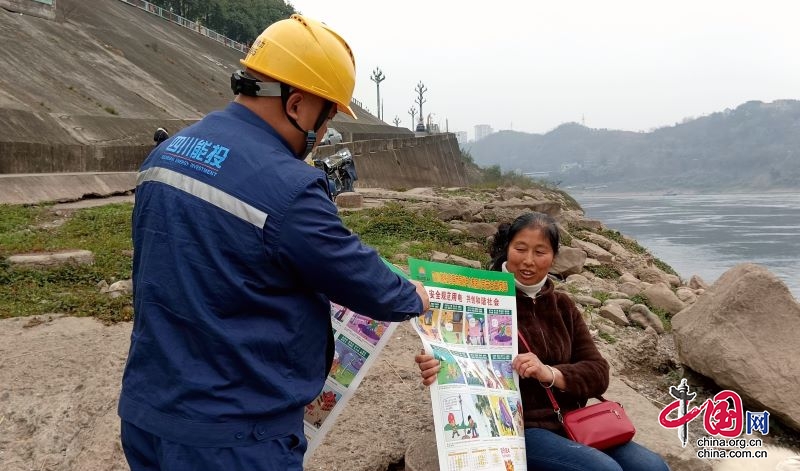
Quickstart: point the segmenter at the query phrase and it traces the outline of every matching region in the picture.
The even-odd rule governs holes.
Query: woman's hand
[[[521,378],[533,378],[545,384],[550,384],[553,379],[550,369],[545,366],[539,359],[537,355],[529,352],[517,355],[512,362],[512,367],[518,373]]]
[[[423,351],[422,353],[415,356],[415,361],[418,365],[421,371],[422,381],[424,385],[429,386],[435,382],[440,368],[440,361],[432,355],[427,354]]]

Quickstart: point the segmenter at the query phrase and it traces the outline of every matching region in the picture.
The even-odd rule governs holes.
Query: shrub
[[[612,266],[604,264],[600,265],[592,266],[586,266],[585,269],[591,272],[600,278],[607,279],[611,279],[615,280],[622,275]]]

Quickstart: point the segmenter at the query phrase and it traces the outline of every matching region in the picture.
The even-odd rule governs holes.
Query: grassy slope
[[[131,204],[116,204],[75,211],[62,225],[53,224],[63,220],[47,206],[18,206],[0,205],[0,318],[52,313],[56,312],[79,316],[94,316],[105,321],[131,320],[131,296],[113,298],[99,292],[98,283],[105,280],[108,284],[131,277]],[[399,253],[427,259],[434,249],[485,262],[489,260],[482,242],[461,234],[455,234],[430,211],[417,215],[397,204],[390,204],[384,207],[346,213],[341,216],[345,224],[389,260]],[[84,249],[94,252],[95,264],[87,266],[68,265],[50,269],[28,269],[12,268],[6,260],[8,256],[21,253],[55,251],[65,249]]]
[[[61,225],[52,224],[60,219],[48,206],[18,206],[0,205],[0,318],[58,312],[73,315],[91,315],[107,321],[128,320],[131,315],[129,295],[113,299],[99,292],[97,283],[104,280],[110,284],[118,280],[131,278],[131,248],[130,230],[131,204],[116,204],[77,211]],[[31,252],[57,251],[64,249],[84,249],[94,252],[95,264],[87,266],[67,265],[51,269],[12,269],[6,260],[9,255]]]

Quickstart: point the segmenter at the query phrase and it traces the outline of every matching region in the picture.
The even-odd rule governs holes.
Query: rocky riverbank
[[[657,414],[672,399],[667,390],[686,376],[698,396],[694,406],[722,389],[708,378],[745,396],[745,410],[769,410],[780,419],[763,439],[769,444],[799,450],[795,432],[800,415],[794,408],[791,391],[800,380],[798,360],[771,351],[800,352],[797,336],[800,309],[785,287],[765,270],[752,266],[738,267],[710,286],[697,277],[681,278],[631,239],[587,218],[564,194],[541,189],[506,188],[486,191],[429,188],[397,192],[374,189],[360,189],[364,208],[376,208],[391,202],[412,213],[434,217],[446,225],[447,249],[425,251],[431,259],[476,266],[486,261],[469,253],[480,253],[499,222],[509,220],[526,209],[552,214],[561,223],[563,250],[554,268],[556,283],[579,304],[600,349],[612,364],[613,381],[608,396],[623,403],[638,427],[637,440],[665,455],[674,470],[709,470],[714,462],[696,458],[696,446],[681,447],[676,432],[659,426]],[[2,470],[126,470],[119,443],[116,401],[130,333],[129,321],[107,325],[91,318],[67,317],[55,313],[0,321],[0,463]],[[412,358],[422,344],[407,324],[399,327],[326,439],[308,463],[307,470],[399,471],[407,465],[417,471],[429,470],[433,422],[428,391],[421,384]],[[385,254],[402,266],[409,252],[418,256],[420,247],[410,240]],[[124,283],[110,290],[110,281],[97,289],[111,296],[130,296]],[[690,438],[704,435],[701,419],[690,426]],[[700,332],[717,332],[728,341],[691,336]],[[54,208],[61,218],[69,218],[76,206]],[[361,209],[343,209],[346,218]],[[686,364],[708,376],[692,374]],[[708,317],[702,328],[693,325]],[[744,365],[743,374],[731,374]]]

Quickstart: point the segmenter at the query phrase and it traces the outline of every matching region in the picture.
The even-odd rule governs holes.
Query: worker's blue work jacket
[[[419,314],[422,306],[413,285],[388,269],[373,249],[364,246],[342,224],[326,191],[327,180],[322,172],[294,157],[287,144],[270,126],[245,107],[234,103],[169,138],[150,154],[139,172],[133,216],[133,280],[135,316],[128,361],[125,369],[119,407],[121,418],[159,437],[186,445],[223,447],[245,445],[302,429],[303,408],[320,393],[326,374],[326,351],[331,352],[329,299],[378,320],[401,321]]]

